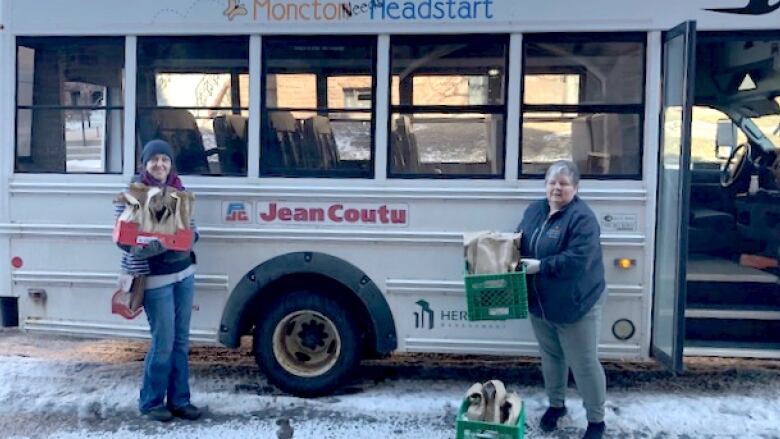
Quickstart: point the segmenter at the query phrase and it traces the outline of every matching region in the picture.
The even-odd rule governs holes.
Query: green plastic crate
[[[468,319],[472,321],[483,320],[495,320],[524,319],[528,317],[528,300],[525,268],[523,266],[521,271],[517,272],[497,274],[466,274],[464,279],[468,310]]]
[[[523,439],[525,431],[525,403],[523,403],[518,421],[516,425],[504,425],[478,421],[471,421],[467,419],[465,414],[468,407],[468,402],[464,401],[461,406],[456,419],[456,439]]]

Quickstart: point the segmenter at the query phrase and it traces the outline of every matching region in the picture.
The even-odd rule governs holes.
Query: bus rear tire
[[[255,328],[254,339],[254,353],[256,361],[270,382],[285,392],[298,396],[308,397],[328,394],[341,385],[360,361],[359,337],[348,310],[342,305],[325,295],[311,290],[300,290],[281,296],[260,319]]]

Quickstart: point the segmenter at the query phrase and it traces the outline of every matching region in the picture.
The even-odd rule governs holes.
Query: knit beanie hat
[[[159,154],[163,154],[168,156],[173,163],[174,158],[174,154],[173,149],[169,143],[163,140],[158,139],[154,139],[145,144],[142,151],[141,156],[141,163],[145,166],[148,161],[152,159],[155,155]]]

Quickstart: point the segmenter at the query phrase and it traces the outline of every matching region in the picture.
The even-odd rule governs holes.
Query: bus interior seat
[[[612,149],[614,149],[614,133],[613,126],[615,125],[614,120],[617,115],[595,114],[588,117],[592,141],[592,149],[588,152],[587,161],[588,174],[608,174],[614,172],[613,168],[614,166],[613,159],[615,158]]]
[[[272,162],[287,168],[305,167],[308,163],[302,153],[302,136],[295,118],[291,112],[285,111],[274,111],[269,113],[269,122],[271,131],[274,133],[273,139],[275,148],[269,151],[264,151],[268,158],[272,158]]]
[[[207,153],[204,148],[202,136],[198,127],[194,116],[187,109],[167,109],[163,110],[153,110],[145,117],[140,117],[139,122],[141,137],[144,143],[156,138],[162,139],[168,142],[174,150],[175,156],[175,166],[177,171],[183,174],[206,174],[210,173],[207,157]]]
[[[631,139],[636,137],[636,132],[631,131],[639,128],[628,122],[620,119],[627,115],[615,114],[593,114],[593,115],[578,117],[572,121],[573,160],[579,166],[582,173],[592,175],[615,174],[633,174],[637,172],[636,165],[639,161],[638,153],[627,153],[625,146],[629,144]]]
[[[736,209],[730,189],[723,188],[720,183],[720,166],[716,163],[694,163],[691,175],[689,204],[690,208],[688,225],[689,229],[689,252],[709,254],[729,257],[736,251],[737,241]]]
[[[395,129],[392,133],[393,148],[392,149],[392,168],[397,172],[417,173],[420,169],[420,163],[417,143],[415,135],[412,131],[410,118],[404,115],[395,119]]]
[[[736,221],[733,215],[729,213],[704,207],[691,206],[689,218],[688,241],[689,239],[688,248],[689,253],[696,253],[715,254],[727,256],[733,251],[736,237]]]
[[[630,114],[601,114],[604,118],[603,131],[603,135],[605,140],[604,147],[605,153],[609,155],[610,168],[610,173],[622,175],[634,175],[640,172],[640,159],[638,147],[634,148],[630,147],[639,139],[639,132],[638,118]]]
[[[593,149],[594,140],[591,125],[591,116],[581,116],[572,120],[572,132],[571,136],[572,142],[572,160],[578,167],[582,174],[590,174],[589,164],[588,160],[589,154]]]
[[[607,151],[604,138],[604,119],[597,114],[586,116],[580,116],[572,121],[572,161],[574,161],[582,174],[589,175],[597,175],[608,174],[610,171],[611,157]]]
[[[340,161],[337,145],[332,129],[330,121],[327,117],[317,115],[305,120],[303,125],[304,143],[307,153],[306,155],[311,158],[318,169],[329,169],[339,167]]]
[[[247,118],[240,115],[229,114],[215,117],[213,121],[213,126],[215,138],[218,148],[219,159],[221,171],[223,175],[246,175],[247,153]]]

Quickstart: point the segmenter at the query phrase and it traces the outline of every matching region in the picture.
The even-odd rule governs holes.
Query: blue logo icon
[[[230,202],[227,207],[226,211],[225,220],[228,222],[245,222],[249,221],[249,217],[244,202]]]

